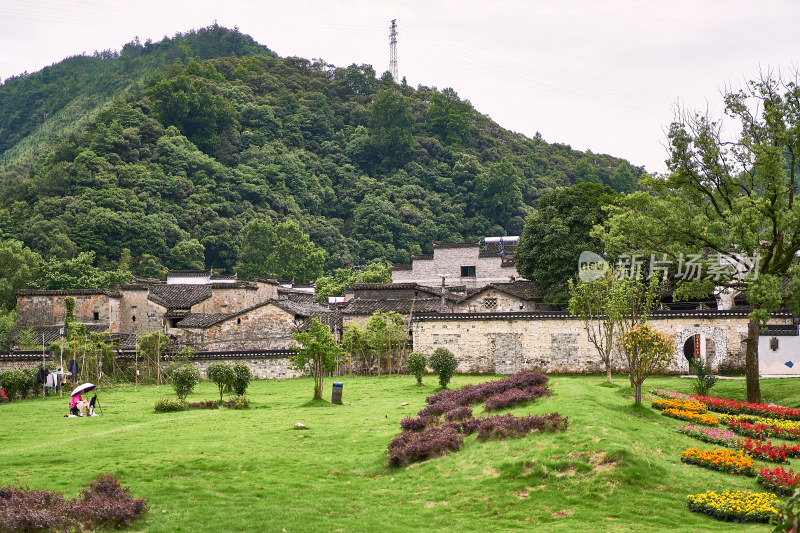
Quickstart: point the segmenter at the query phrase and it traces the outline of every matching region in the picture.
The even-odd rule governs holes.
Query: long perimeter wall
[[[459,361],[458,372],[510,374],[525,369],[535,369],[550,373],[600,373],[606,370],[595,347],[589,341],[582,321],[566,313],[487,313],[415,315],[413,321],[414,350],[429,353],[442,346],[453,352]],[[686,341],[698,334],[702,342],[702,357],[715,369],[744,367],[747,312],[733,311],[695,312],[682,313],[659,313],[649,318],[649,323],[675,340],[676,348],[672,361],[666,371],[672,373],[686,373],[689,367],[684,351]],[[792,324],[791,315],[775,315],[770,324]],[[622,358],[616,353],[612,361],[615,370],[623,370]]]

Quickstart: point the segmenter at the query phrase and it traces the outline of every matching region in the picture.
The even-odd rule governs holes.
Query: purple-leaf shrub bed
[[[187,406],[188,409],[219,409],[219,404],[217,401],[207,400],[199,402],[192,403],[188,403]]]
[[[465,436],[452,427],[437,426],[428,428],[421,432],[404,432],[391,441],[389,445],[389,464],[399,466],[442,455],[450,451],[459,451]]]
[[[105,475],[90,483],[87,490],[81,492],[82,496],[72,500],[67,500],[59,493],[43,491],[32,491],[10,486],[0,487],[0,530],[5,532],[53,530],[92,530],[112,526],[117,528],[129,525],[147,511],[146,500],[133,498],[127,488],[123,488],[113,476]]]
[[[469,385],[457,390],[446,390],[426,398],[427,406],[419,411],[417,418],[404,418],[401,422],[402,433],[389,444],[389,463],[395,466],[404,465],[460,449],[463,443],[464,436],[475,434],[480,440],[522,437],[536,431],[555,431],[567,429],[568,419],[555,413],[534,416],[518,417],[511,414],[474,418],[470,404],[485,402],[484,409],[488,411],[500,409],[531,401],[552,391],[544,386],[548,380],[547,376],[539,372],[523,371],[504,379],[477,385]],[[439,419],[443,414],[445,421]]]
[[[510,389],[491,396],[486,400],[484,408],[487,411],[497,410],[513,406],[517,404],[535,400],[537,398],[551,392],[548,388],[541,386],[535,386],[525,389]]]
[[[476,385],[469,385],[456,390],[446,390],[426,398],[426,402],[430,405],[423,410],[433,407],[440,402],[454,403],[458,405],[470,405],[486,401],[490,397],[515,389],[524,391],[529,389],[542,388],[538,396],[552,392],[544,386],[549,379],[544,373],[529,371],[523,371],[503,379]],[[451,409],[443,409],[437,414],[441,414]],[[429,411],[424,414],[436,414]]]
[[[445,412],[444,417],[446,421],[457,421],[472,418],[473,413],[472,409],[468,406],[459,406]]]
[[[419,416],[415,418],[408,417],[401,420],[401,427],[403,431],[421,431],[430,426],[439,424],[440,420],[437,416]]]
[[[457,425],[464,434],[469,435],[475,433],[480,440],[514,438],[521,438],[534,431],[540,432],[566,430],[568,426],[568,419],[556,413],[552,413],[544,415],[529,415],[525,417],[518,417],[511,414],[469,419],[458,423],[446,424],[452,428]]]

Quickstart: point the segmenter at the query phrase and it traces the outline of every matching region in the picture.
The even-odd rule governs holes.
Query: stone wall
[[[294,315],[273,304],[266,304],[249,311],[232,317],[206,327],[177,327],[172,330],[177,336],[175,346],[179,349],[185,346],[200,347],[204,350],[212,351],[263,350],[284,349],[293,344],[291,336],[297,326]]]
[[[224,357],[199,357],[193,360],[192,364],[200,370],[205,379],[206,374],[206,370],[210,364],[217,362],[222,362],[230,364],[237,363],[242,363],[248,366],[253,374],[260,379],[283,379],[300,377],[306,374],[292,368],[287,355],[257,355],[255,354],[248,357],[238,357],[234,358]]]
[[[116,326],[120,333],[136,334],[140,335],[163,330],[162,318],[166,308],[153,302],[148,299],[149,292],[146,287],[142,288],[137,287],[121,290],[120,320]]]
[[[491,314],[462,314],[418,315],[414,316],[413,331],[414,350],[431,354],[436,348],[444,347],[452,351],[459,360],[458,371],[463,373],[490,372],[507,375],[524,369],[536,369],[551,373],[601,373],[605,369],[595,347],[589,342],[582,321],[564,313],[495,313]],[[673,373],[688,373],[688,362],[683,353],[684,342],[696,334],[700,334],[707,347],[702,355],[714,369],[743,367],[744,363],[743,341],[747,334],[747,312],[729,311],[657,314],[650,318],[649,323],[657,329],[666,333],[676,341],[675,355],[666,372]],[[790,316],[775,316],[771,324],[791,323]],[[617,370],[623,369],[623,361],[616,353],[611,364]]]
[[[257,300],[259,290],[254,286],[227,286],[223,284],[212,285],[212,296],[192,306],[191,312],[196,313],[224,313],[237,312],[253,306],[265,300]]]
[[[481,287],[487,284],[497,282],[507,282],[519,276],[513,263],[505,263],[500,254],[481,254],[479,244],[461,245],[434,245],[434,256],[415,256],[412,260],[412,269],[392,269],[392,283],[414,282],[428,286],[441,286],[441,274],[446,274],[446,285],[463,285],[469,288]],[[461,266],[475,266],[475,277],[461,277]]]
[[[108,324],[118,320],[119,312],[119,297],[111,295],[104,291],[74,291],[19,291],[17,298],[17,324],[25,326],[42,326],[64,324],[66,313],[65,298],[72,297],[75,301],[74,315],[77,321],[88,324]]]
[[[4,352],[0,354],[0,372],[9,369],[24,368],[38,368],[42,362],[42,356],[41,352],[18,352],[12,353]],[[58,356],[54,356],[52,352],[47,352],[45,356],[45,361],[49,363],[54,363],[58,366]]]

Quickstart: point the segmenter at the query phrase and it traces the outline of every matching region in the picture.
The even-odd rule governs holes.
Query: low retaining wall
[[[204,377],[206,370],[210,364],[218,362],[233,363],[243,363],[249,367],[254,376],[260,379],[285,379],[303,376],[305,373],[292,368],[288,357],[297,352],[286,350],[268,350],[266,351],[236,352],[198,352],[190,362],[200,370]]]
[[[190,362],[195,366],[205,375],[205,371],[210,364],[215,362],[236,363],[242,363],[248,366],[255,377],[262,379],[282,379],[298,377],[306,374],[292,368],[289,358],[295,352],[288,350],[260,350],[258,351],[223,352],[198,352]],[[13,352],[11,353],[0,353],[0,371],[16,368],[31,368],[38,367],[42,361],[42,352]],[[131,361],[134,357],[133,352],[123,352],[118,355],[120,360]],[[49,351],[45,356],[46,361],[58,363],[56,355]],[[171,357],[165,356],[164,361],[168,362]]]

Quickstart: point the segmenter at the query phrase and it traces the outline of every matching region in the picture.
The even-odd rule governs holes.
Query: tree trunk
[[[760,333],[760,323],[756,320],[750,319],[748,326],[748,335],[746,343],[746,354],[745,363],[746,379],[747,401],[753,403],[761,403],[761,397],[759,375],[758,345]]]
[[[314,399],[322,399],[322,374],[321,361],[314,361],[314,371],[313,369],[315,384],[314,395]]]
[[[636,383],[635,386],[635,403],[637,404],[641,404],[641,396],[642,384],[640,383]]]
[[[609,385],[612,381],[612,373],[610,364],[608,364],[606,368],[606,375],[607,383],[609,383]]]

